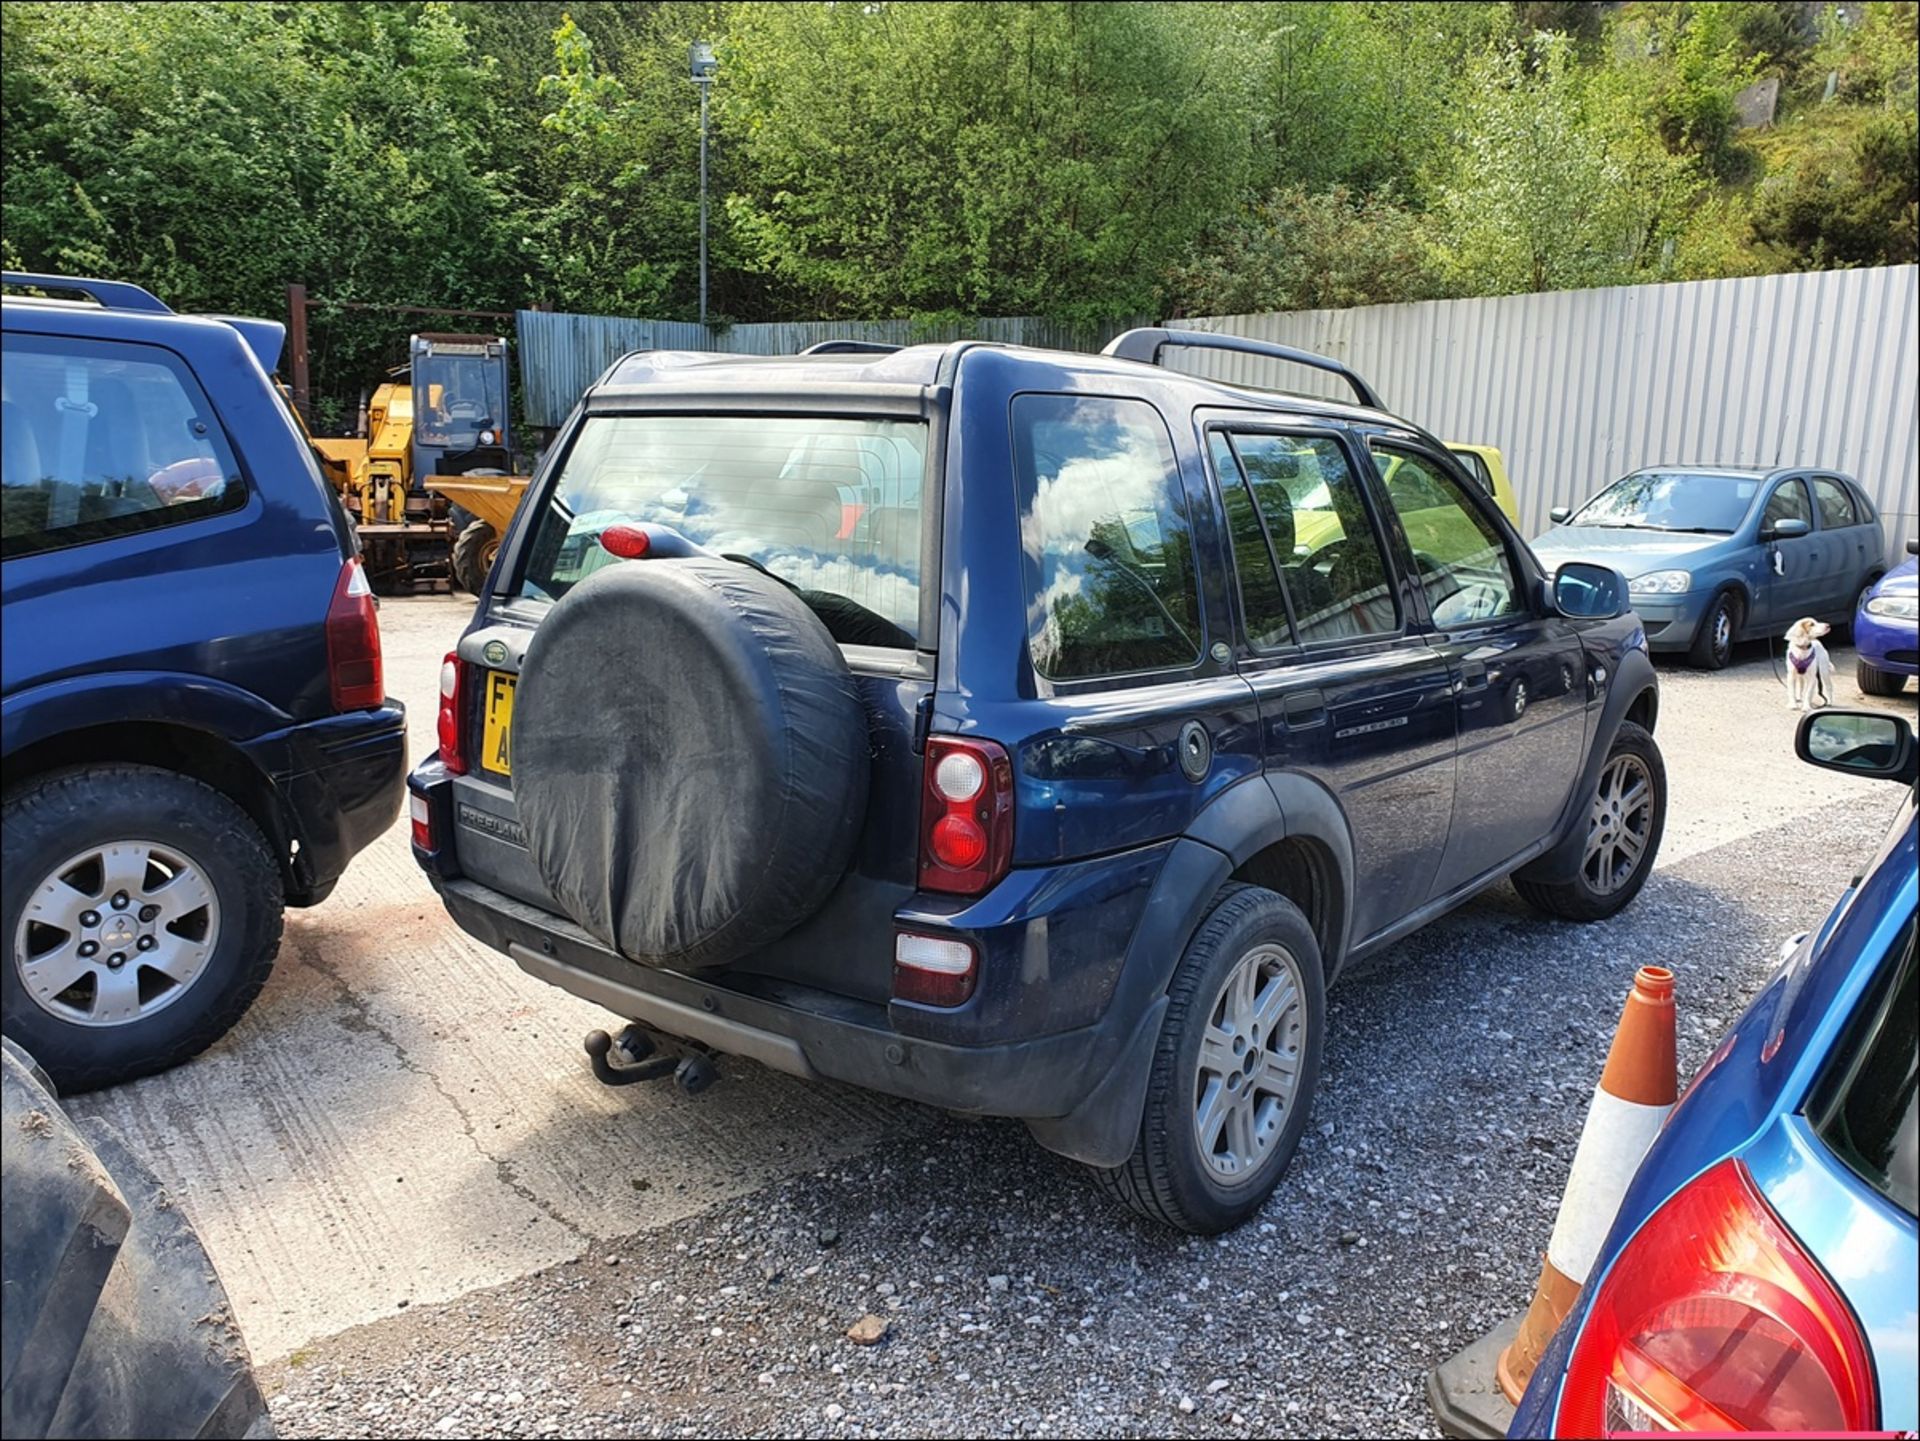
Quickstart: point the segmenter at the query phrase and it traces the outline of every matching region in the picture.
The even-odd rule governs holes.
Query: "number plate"
[[[506,673],[488,672],[484,701],[482,766],[501,775],[511,775],[511,729],[513,702],[516,677]]]

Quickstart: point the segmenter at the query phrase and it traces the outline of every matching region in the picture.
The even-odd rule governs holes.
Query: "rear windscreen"
[[[928,427],[919,420],[727,416],[594,416],[584,420],[540,516],[520,590],[525,597],[555,599],[604,565],[621,563],[597,542],[602,531],[619,522],[643,522],[668,527],[707,550],[755,565],[800,593],[842,643],[911,647],[918,640],[922,485]]]

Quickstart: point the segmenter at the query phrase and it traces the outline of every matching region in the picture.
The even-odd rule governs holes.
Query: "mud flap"
[[[1164,994],[1149,1009],[1107,1073],[1074,1111],[1061,1118],[1029,1119],[1026,1123],[1034,1139],[1048,1150],[1091,1166],[1109,1168],[1123,1164],[1132,1154],[1138,1141],[1153,1056],[1169,1001]]]
[[[223,1289],[187,1217],[109,1127],[98,1121],[73,1122],[22,1051],[9,1041],[0,1060],[0,1126],[4,1126],[4,1296],[0,1322],[0,1427],[7,1437],[260,1437],[274,1434]]]

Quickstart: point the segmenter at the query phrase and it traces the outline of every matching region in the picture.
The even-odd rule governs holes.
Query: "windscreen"
[[[1763,482],[1751,476],[1663,471],[1650,471],[1630,475],[1614,483],[1583,507],[1569,522],[1574,525],[1667,531],[1732,534],[1740,526]]]
[[[477,446],[482,429],[500,430],[505,422],[504,365],[499,356],[489,356],[484,344],[442,343],[429,353],[416,355],[413,364],[414,422],[420,444],[462,450]]]
[[[621,563],[597,543],[602,530],[621,521],[665,525],[704,549],[754,565],[798,591],[839,640],[910,647],[918,640],[922,485],[928,427],[921,421],[837,417],[663,416],[591,416],[583,422],[539,520],[520,593],[531,598],[555,599],[604,565]]]

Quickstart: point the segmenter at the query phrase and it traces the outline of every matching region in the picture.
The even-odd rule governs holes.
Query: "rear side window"
[[[1860,523],[1849,491],[1840,481],[1829,477],[1816,477],[1813,483],[1815,500],[1818,507],[1823,529],[1836,529],[1854,526]]]
[[[1055,680],[1190,667],[1201,657],[1201,628],[1188,513],[1171,440],[1158,413],[1146,402],[1062,395],[1023,395],[1012,403],[1012,428],[1028,591],[1030,649],[1036,671]]]
[[[1916,1132],[1916,1078],[1920,1068],[1920,996],[1916,996],[1916,952],[1911,926],[1903,947],[1846,1030],[1808,1112],[1818,1133],[1835,1154],[1865,1181],[1909,1213],[1920,1213],[1920,1160]]]
[[[804,416],[588,416],[576,436],[536,529],[521,590],[528,597],[556,600],[600,567],[619,562],[597,543],[601,533],[615,523],[639,521],[666,526],[706,549],[756,566],[796,591],[840,642],[907,648],[915,645],[919,623],[921,508],[927,428],[921,421]]]
[[[1353,472],[1340,445],[1330,437],[1269,434],[1235,434],[1231,441],[1268,534],[1302,645],[1396,633],[1400,626],[1399,610],[1385,556]]]
[[[0,383],[0,550],[8,558],[206,518],[244,505],[245,491],[235,458],[205,396],[186,364],[170,351],[151,345],[7,334]]]

